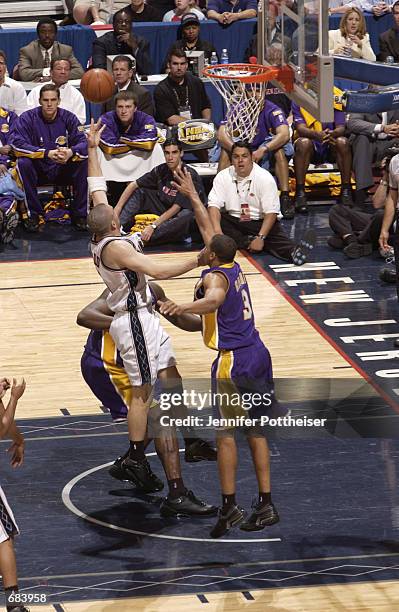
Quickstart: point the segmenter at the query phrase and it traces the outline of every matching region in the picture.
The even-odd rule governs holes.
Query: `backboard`
[[[333,122],[333,101],[334,67],[333,58],[328,55],[328,0],[259,0],[258,9],[258,25],[257,48],[258,62],[267,65],[281,66],[286,64],[292,69],[294,76],[294,85],[292,91],[286,93],[295,102],[306,109],[312,115],[322,122]],[[284,90],[284,85],[274,83]]]

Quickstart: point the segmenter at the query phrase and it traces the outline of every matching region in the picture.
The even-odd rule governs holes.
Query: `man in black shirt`
[[[155,115],[156,120],[170,126],[174,126],[189,119],[204,119],[210,122],[211,116],[211,104],[206,92],[202,80],[189,72],[187,58],[183,50],[175,47],[169,52],[168,59],[169,75],[156,86],[154,91]],[[196,157],[202,162],[208,162],[208,154],[206,150],[200,150],[195,152]]]
[[[212,52],[216,53],[216,49],[211,42],[199,38],[200,30],[200,21],[195,13],[188,13],[181,18],[181,38],[176,41],[169,50],[167,55],[169,55],[173,48],[183,49],[185,51],[204,51],[205,63],[209,63],[211,58]]]
[[[107,55],[134,55],[136,62],[136,69],[138,74],[147,75],[152,73],[152,67],[150,57],[149,42],[140,36],[135,36],[132,31],[132,17],[123,9],[113,15],[113,31],[110,32],[96,39],[93,43],[92,64],[93,68],[100,68],[107,69]]]
[[[176,139],[167,139],[163,146],[166,162],[156,167],[128,185],[122,194],[114,211],[119,215],[121,225],[127,230],[131,229],[136,214],[156,214],[160,217],[140,234],[144,243],[157,244],[171,242],[175,242],[188,236],[190,223],[194,219],[190,200],[179,192],[173,184],[175,171],[184,167],[191,173],[194,183],[202,201],[205,202],[206,198],[201,179],[195,171],[182,163],[182,152],[181,145]]]
[[[131,4],[126,6],[123,10],[131,16],[133,22],[161,22],[163,17],[157,9],[157,8],[146,3],[142,0],[131,0]]]

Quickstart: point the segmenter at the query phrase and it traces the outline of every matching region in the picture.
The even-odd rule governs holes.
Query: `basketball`
[[[103,103],[111,98],[115,89],[115,85],[112,74],[103,69],[95,68],[87,71],[81,79],[80,88],[82,94],[88,102],[97,103]]]

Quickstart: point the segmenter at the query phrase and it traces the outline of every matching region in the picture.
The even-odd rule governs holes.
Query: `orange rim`
[[[209,66],[203,69],[203,75],[206,77],[221,80],[237,80],[243,83],[260,83],[272,80],[277,80],[283,83],[287,91],[291,91],[293,87],[293,71],[288,65],[280,66],[267,66],[256,64],[242,64],[218,64],[213,66]],[[243,75],[237,74],[223,74],[221,71],[226,69],[236,71],[245,70],[248,74]],[[213,72],[218,69],[218,73]]]

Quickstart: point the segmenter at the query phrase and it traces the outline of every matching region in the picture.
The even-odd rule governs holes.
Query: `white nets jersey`
[[[107,303],[110,309],[116,313],[142,308],[146,308],[152,311],[152,301],[146,275],[142,273],[136,272],[126,269],[112,269],[108,267],[103,263],[102,254],[104,247],[112,241],[121,240],[125,242],[129,242],[136,251],[142,252],[140,237],[136,234],[128,236],[112,236],[106,237],[98,242],[92,242],[91,246],[91,250],[96,268],[111,293],[107,299]]]

